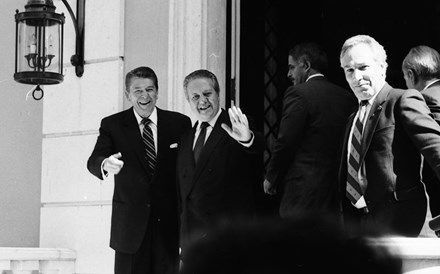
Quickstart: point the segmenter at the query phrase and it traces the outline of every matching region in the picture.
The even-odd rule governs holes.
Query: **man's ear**
[[[305,70],[307,71],[311,69],[311,65],[310,61],[306,60],[303,60],[303,65]]]
[[[414,86],[418,81],[418,77],[414,70],[415,69],[410,69],[412,68],[408,69],[407,73],[408,75],[408,77],[412,82]]]
[[[125,88],[124,93],[124,94],[127,100],[129,100],[129,90],[128,92]]]

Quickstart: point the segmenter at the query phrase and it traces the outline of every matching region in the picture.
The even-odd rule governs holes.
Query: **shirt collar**
[[[306,82],[312,78],[320,76],[324,77],[325,76],[321,73],[315,73],[317,74],[310,75],[306,80]]]
[[[440,79],[437,79],[433,81],[426,85],[423,90],[427,89],[428,88],[434,84],[435,83],[440,81]]]
[[[374,96],[369,99],[368,98],[368,103],[370,106],[373,105],[373,104],[375,100],[375,99],[379,93],[381,91],[377,92]],[[359,105],[361,102],[362,101],[358,101]]]
[[[219,117],[221,112],[221,108],[219,108],[218,112],[209,122],[208,120],[208,124],[212,127],[214,127],[214,124],[215,126],[217,119],[218,121],[218,117]],[[198,126],[196,127],[200,128],[202,121],[198,120]]]
[[[154,125],[157,125],[157,110],[155,106],[152,112],[148,118],[149,118]],[[142,120],[145,117],[142,117],[136,112],[134,108],[133,107],[133,111],[135,115],[137,121],[139,125],[141,124]]]

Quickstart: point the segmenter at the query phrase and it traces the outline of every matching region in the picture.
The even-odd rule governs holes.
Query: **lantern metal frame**
[[[15,68],[14,79],[18,82],[26,84],[36,84],[38,90],[39,84],[48,85],[61,83],[65,78],[62,74],[63,68],[63,56],[64,26],[65,18],[63,13],[59,14],[55,12],[56,8],[52,0],[28,0],[23,13],[16,10],[15,19],[16,23],[15,56]],[[76,76],[82,77],[84,70],[84,40],[85,6],[85,0],[77,0],[77,18],[67,0],[61,0],[67,9],[73,22],[76,36],[75,54],[70,59],[71,63],[75,68]],[[58,61],[56,68],[46,70],[50,65],[55,55],[48,50],[48,46],[53,44],[46,42],[47,37],[46,28],[52,28],[47,30],[48,32],[56,30],[56,39],[60,39],[55,42],[57,46]],[[19,36],[33,28],[35,26],[35,30],[30,30],[36,42],[32,44],[33,50],[27,50],[23,41],[27,38]],[[23,63],[32,70],[22,70]]]
[[[72,9],[67,0],[62,0],[68,11],[72,20],[75,29],[76,37],[76,49],[75,53],[70,60],[72,65],[75,66],[75,72],[78,77],[82,77],[84,70],[84,66],[85,62],[84,57],[84,38],[85,16],[85,0],[77,0],[76,8],[77,6],[76,14],[76,18]]]
[[[51,0],[47,1],[29,0],[26,6],[26,10],[23,12],[16,11],[15,18],[16,23],[15,68],[14,79],[18,82],[26,84],[57,84],[63,82],[62,67],[64,22],[65,18],[63,14],[59,14],[55,13],[55,7]],[[56,37],[57,41],[55,42],[56,48],[55,53],[48,49],[53,46],[52,42],[48,42],[48,36],[52,37],[53,33]],[[55,56],[57,61],[55,69],[50,67]],[[25,35],[32,34],[31,38],[23,37],[19,35]]]

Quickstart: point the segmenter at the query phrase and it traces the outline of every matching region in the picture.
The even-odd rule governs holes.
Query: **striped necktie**
[[[351,140],[351,149],[348,162],[348,171],[346,189],[346,195],[350,201],[354,204],[359,200],[363,193],[359,179],[359,171],[361,166],[360,159],[361,147],[363,130],[363,126],[365,122],[366,115],[365,115],[368,103],[366,99],[365,101],[361,101],[359,108],[359,114],[354,127]]]
[[[152,173],[154,172],[156,164],[156,156],[155,145],[153,136],[152,131],[149,125],[152,121],[148,118],[144,118],[143,117],[142,122],[144,126],[142,136],[143,141],[145,146],[146,154],[146,158],[148,162],[148,165]]]

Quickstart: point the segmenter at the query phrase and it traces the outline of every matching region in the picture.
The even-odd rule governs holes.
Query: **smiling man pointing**
[[[104,179],[110,174],[115,175],[115,184],[112,205],[112,213],[110,246],[116,251],[115,260],[115,274],[176,274],[178,270],[178,233],[177,196],[175,178],[176,144],[183,132],[191,128],[190,118],[180,113],[163,110],[156,107],[156,102],[158,98],[158,80],[154,71],[148,67],[139,67],[129,72],[126,77],[126,85],[125,96],[133,107],[105,118],[102,120],[96,145],[87,163],[88,170],[99,179]]]

